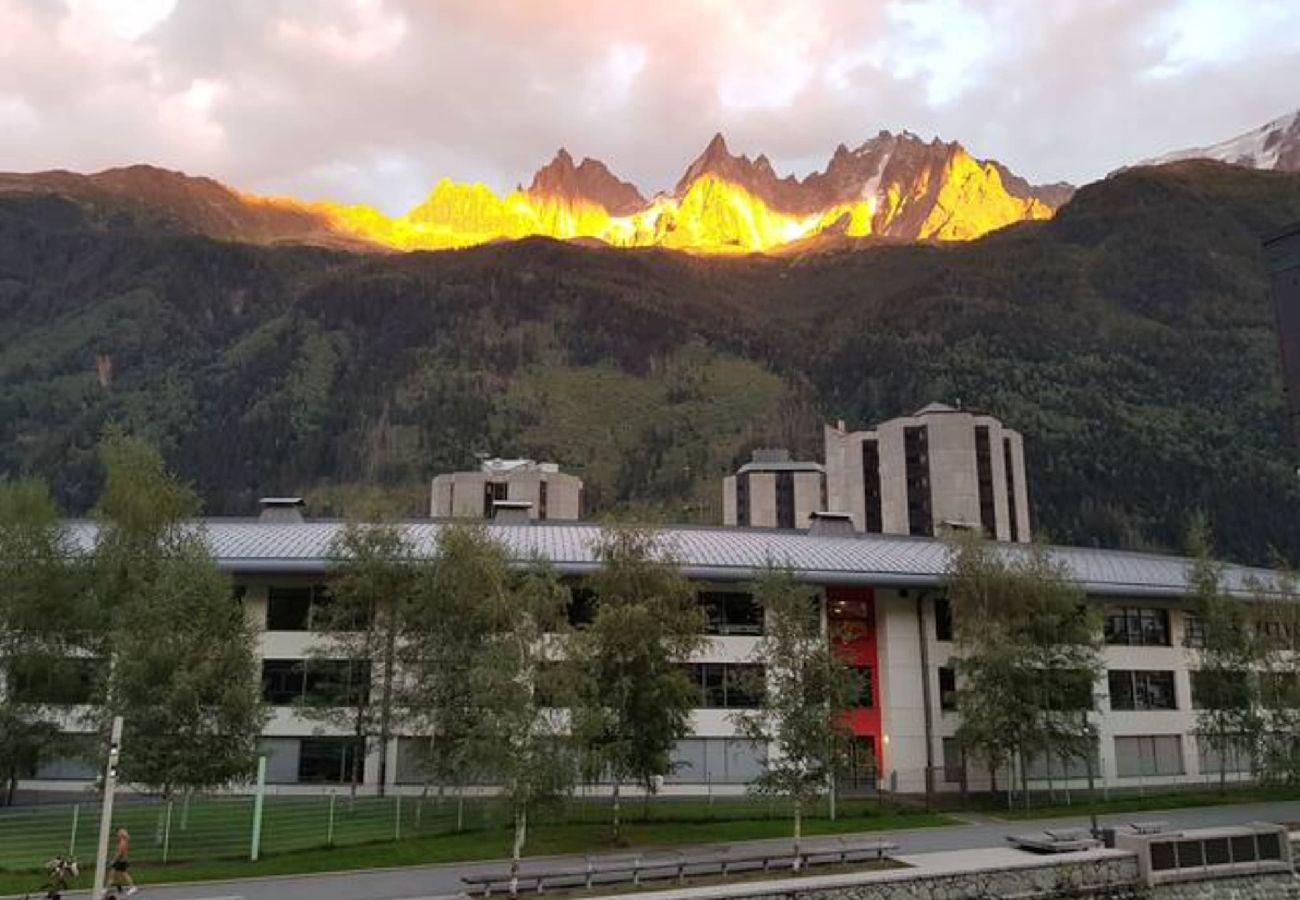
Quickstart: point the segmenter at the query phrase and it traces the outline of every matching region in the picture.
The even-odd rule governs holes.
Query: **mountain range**
[[[483,184],[440,180],[425,200],[401,216],[390,217],[373,207],[256,196],[208,180],[138,165],[84,176],[66,172],[0,175],[0,192],[49,191],[74,199],[108,222],[122,213],[152,220],[161,228],[258,243],[303,243],[362,250],[448,249],[533,236],[596,242],[623,247],[658,246],[705,253],[776,251],[868,239],[965,241],[1020,221],[1048,218],[1074,191],[1068,184],[1032,185],[998,162],[974,159],[961,145],[884,131],[855,148],[837,147],[824,168],[801,179],[777,174],[766,156],[734,155],[719,133],[689,165],[673,189],[648,197],[596,159],[576,161],[564,148],[534,175],[529,186],[502,196]]]
[[[1300,110],[1296,110],[1252,130],[1212,145],[1175,151],[1142,161],[1139,165],[1158,165],[1190,159],[1209,159],[1252,168],[1296,172],[1300,172]]]

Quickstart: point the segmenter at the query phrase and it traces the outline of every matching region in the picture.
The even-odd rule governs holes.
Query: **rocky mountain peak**
[[[528,190],[529,194],[539,197],[572,201],[581,200],[600,205],[613,216],[630,215],[645,206],[646,200],[635,186],[619,179],[600,161],[585,157],[578,166],[566,149],[561,148],[550,162],[537,171]]]

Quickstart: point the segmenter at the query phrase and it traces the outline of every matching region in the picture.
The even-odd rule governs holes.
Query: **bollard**
[[[336,809],[337,794],[331,793],[329,796],[329,805],[327,825],[327,831],[326,846],[330,848],[334,846],[335,815]]]
[[[250,861],[256,862],[260,854],[261,835],[267,762],[267,757],[263,755],[258,758],[257,782],[254,803],[250,857]]]
[[[170,837],[173,809],[173,800],[168,800],[166,807],[165,814],[164,835],[162,853],[162,861],[165,866],[169,859]]]
[[[74,857],[76,848],[77,832],[79,820],[79,804],[74,804],[72,811],[72,822],[68,853],[68,857]]]

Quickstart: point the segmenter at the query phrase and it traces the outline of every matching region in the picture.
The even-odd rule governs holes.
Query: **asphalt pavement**
[[[463,876],[502,870],[502,860],[381,870],[250,879],[185,885],[149,887],[147,866],[135,873],[143,885],[136,900],[442,900],[463,895]],[[1003,821],[972,817],[970,821],[958,825],[861,834],[861,838],[886,840],[899,845],[899,855],[1006,846],[1006,835],[1055,827],[1087,827],[1088,817]],[[1300,800],[1099,816],[1101,825],[1160,820],[1177,829],[1239,824],[1255,821],[1300,822]],[[547,865],[581,864],[583,856],[549,857]],[[744,842],[746,850],[788,844],[787,840]],[[544,860],[529,858],[527,865],[537,867]],[[68,897],[85,897],[89,892],[69,892]]]

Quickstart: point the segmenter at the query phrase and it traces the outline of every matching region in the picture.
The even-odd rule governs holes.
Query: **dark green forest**
[[[1036,529],[1056,542],[1177,549],[1193,512],[1209,515],[1221,554],[1264,563],[1275,550],[1300,560],[1300,485],[1286,437],[1273,315],[1258,240],[1300,215],[1300,176],[1204,163],[1130,170],[1082,189],[1052,222],[1022,224],[966,245],[870,245],[788,257],[700,258],[659,250],[625,251],[533,240],[451,252],[387,255],[218,241],[54,194],[0,194],[0,474],[44,474],[70,514],[84,513],[99,491],[95,444],[112,421],[153,442],[201,493],[211,514],[250,514],[262,494],[303,493],[317,514],[341,514],[372,486],[382,486],[411,515],[426,513],[429,477],[473,464],[476,453],[552,458],[586,479],[592,512],[624,510],[683,522],[720,519],[720,478],[757,446],[779,444],[819,458],[822,422],[839,418],[859,427],[940,400],[989,411],[1025,434]]]

